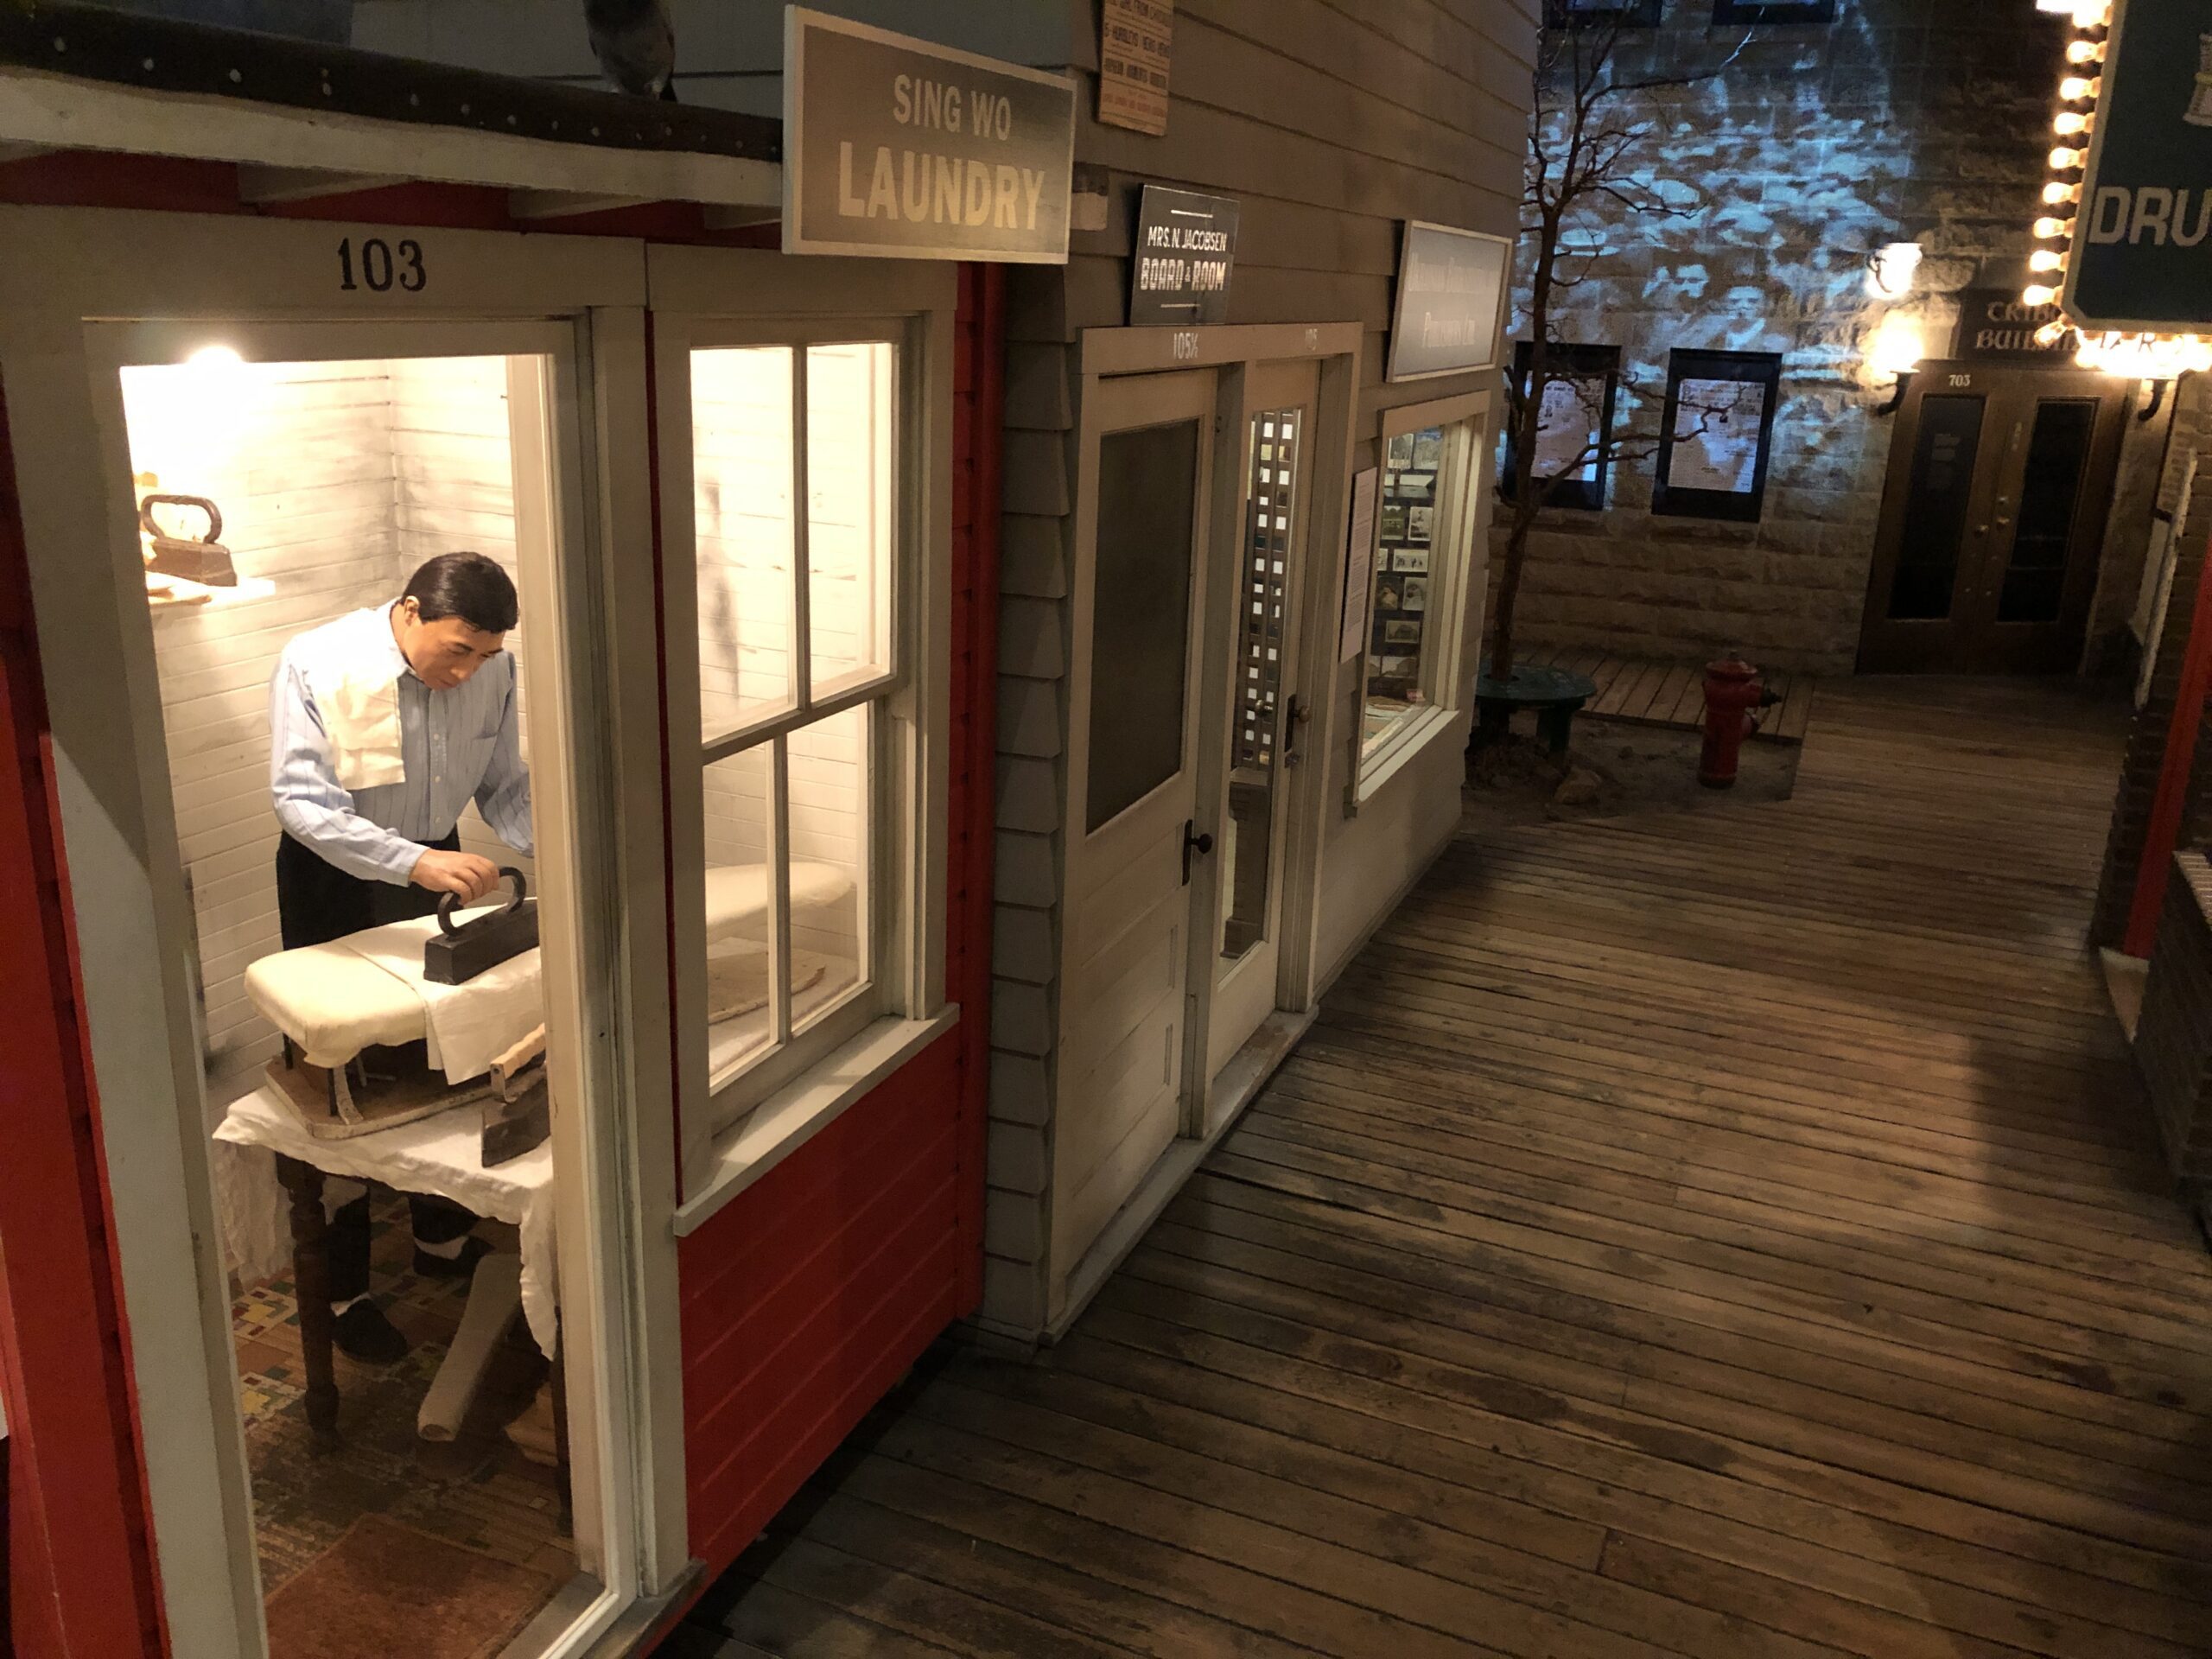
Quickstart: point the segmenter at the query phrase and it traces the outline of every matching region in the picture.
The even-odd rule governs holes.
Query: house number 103
[[[346,238],[339,245],[341,291],[355,291],[363,287],[378,293],[387,292],[396,285],[405,292],[419,292],[428,285],[423,248],[417,240],[402,239],[394,245],[379,238],[363,238],[357,247],[352,238]]]

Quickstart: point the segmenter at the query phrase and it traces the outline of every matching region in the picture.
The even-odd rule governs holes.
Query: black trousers
[[[437,895],[422,887],[364,880],[338,868],[288,833],[281,836],[275,863],[282,943],[287,950],[325,943],[367,928],[431,914],[436,909]],[[369,1291],[371,1221],[369,1197],[365,1193],[331,1217],[329,1247],[329,1293],[333,1303],[348,1302]],[[424,1245],[448,1243],[468,1234],[479,1218],[463,1206],[435,1195],[409,1195],[415,1241]],[[447,851],[458,850],[458,829],[430,846]]]

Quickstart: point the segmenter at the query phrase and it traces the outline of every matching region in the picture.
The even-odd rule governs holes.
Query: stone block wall
[[[1565,309],[1563,339],[1623,347],[1624,382],[1616,432],[1656,435],[1671,349],[1705,348],[1781,353],[1783,377],[1763,518],[1756,525],[1653,516],[1650,444],[1616,465],[1605,511],[1548,512],[1531,546],[1519,606],[1521,639],[1683,658],[1735,646],[1770,666],[1834,673],[1853,667],[1894,426],[1872,414],[1891,384],[1866,367],[1868,338],[1893,308],[1916,322],[1931,359],[1948,353],[1961,289],[2024,281],[2065,31],[2026,5],[1928,4],[1925,0],[1840,0],[1833,25],[1713,28],[1707,0],[1666,0],[1661,25],[1624,35],[1618,68],[1624,80],[1675,82],[1628,96],[1648,136],[1635,153],[1639,180],[1683,205],[1665,217],[1616,215],[1582,227],[1594,254]],[[1878,245],[1917,238],[1927,253],[1912,296],[1895,308],[1868,295],[1865,259]],[[1527,330],[1525,269],[1516,334]]]

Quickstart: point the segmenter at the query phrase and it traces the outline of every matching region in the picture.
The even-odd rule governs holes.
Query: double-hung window
[[[926,1018],[943,985],[927,964],[942,953],[941,834],[931,831],[934,751],[927,639],[935,541],[923,486],[930,423],[919,392],[926,324],[909,319],[812,319],[690,327],[678,350],[663,338],[662,370],[688,380],[688,397],[662,391],[663,515],[690,510],[688,525],[663,525],[663,588],[668,693],[677,1065],[686,1143],[725,1135],[883,1020]],[[686,460],[689,490],[668,487],[674,465]]]

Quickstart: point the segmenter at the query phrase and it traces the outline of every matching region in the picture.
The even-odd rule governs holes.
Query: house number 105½
[[[343,238],[338,246],[341,291],[355,291],[363,287],[378,293],[387,292],[396,285],[405,292],[419,292],[428,285],[423,248],[418,241],[408,238],[392,245],[379,238],[363,238],[357,246],[352,238]]]

